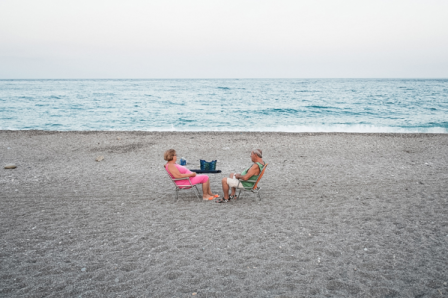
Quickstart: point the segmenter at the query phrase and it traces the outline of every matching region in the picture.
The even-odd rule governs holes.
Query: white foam
[[[259,127],[258,129],[239,127],[241,128],[209,127],[200,127],[194,128],[190,127],[186,128],[181,128],[171,125],[171,127],[162,128],[158,127],[142,129],[141,128],[133,129],[132,128],[126,129],[115,128],[103,129],[88,129],[77,127],[73,127],[69,129],[63,129],[55,130],[43,129],[45,131],[145,131],[156,132],[160,131],[173,132],[196,132],[200,131],[209,132],[280,132],[303,133],[316,133],[320,132],[329,133],[333,132],[350,133],[423,133],[446,134],[448,133],[448,129],[443,127],[432,127],[426,128],[422,127],[418,128],[384,127],[365,125],[342,125],[298,126]],[[0,130],[30,130],[12,127],[0,127]],[[42,130],[42,127],[37,129]]]
[[[320,126],[288,126],[266,127],[254,129],[254,128],[246,129],[248,128],[213,128],[207,127],[194,129],[190,128],[186,129],[173,127],[164,129],[165,128],[159,128],[149,129],[146,131],[211,131],[234,132],[242,131],[261,132],[295,132],[299,133],[304,132],[331,132],[354,133],[444,133],[442,134],[448,133],[448,129],[443,127],[430,127],[426,128],[422,127],[418,128],[412,127],[413,128],[393,127],[383,127],[367,125],[322,125]]]

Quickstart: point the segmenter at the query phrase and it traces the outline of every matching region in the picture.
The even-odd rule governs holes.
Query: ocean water
[[[108,130],[165,131],[273,131],[296,132],[409,132],[448,133],[448,79],[188,79],[106,80],[0,80],[0,130],[46,130],[69,131]]]

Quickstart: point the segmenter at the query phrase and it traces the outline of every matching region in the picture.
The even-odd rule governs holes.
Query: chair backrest
[[[193,185],[188,177],[184,178],[177,178],[179,179],[174,178],[167,168],[166,169],[166,165],[163,166],[163,167],[170,179],[172,181],[176,188],[185,188],[187,189],[192,187]],[[188,184],[183,185],[175,183],[177,182],[175,181],[181,181],[179,180],[184,180],[186,183],[188,180]]]
[[[171,178],[172,178],[167,168],[166,169],[166,165],[163,165],[163,167],[166,172],[170,177]]]
[[[174,182],[173,178],[170,174],[167,168],[166,169],[166,165],[163,165],[163,167],[169,177],[172,182],[176,185],[175,180]]]
[[[266,169],[268,165],[268,163],[266,163],[263,168],[263,169],[259,175],[257,180],[252,189],[256,189],[259,182],[262,177],[263,176]]]

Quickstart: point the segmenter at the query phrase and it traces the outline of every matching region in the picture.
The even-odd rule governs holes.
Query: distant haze
[[[0,4],[0,79],[23,78],[270,78],[448,78],[448,0],[317,0],[313,1],[229,0],[223,1],[178,0],[78,1],[44,0],[38,1],[2,0]]]

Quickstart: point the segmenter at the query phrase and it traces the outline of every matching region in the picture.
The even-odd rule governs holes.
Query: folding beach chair
[[[171,176],[169,172],[164,165],[163,167],[170,179],[173,183],[175,185],[176,195],[176,200],[178,200],[178,194],[180,190],[182,190],[193,189],[195,194],[198,198],[200,198],[199,191],[197,188],[197,186],[192,184],[189,178],[189,177],[184,178],[180,178],[176,179],[172,177]],[[180,181],[183,180],[185,181],[185,184],[181,185],[176,184],[175,182],[178,181]]]
[[[243,186],[245,188],[237,188],[239,191],[237,198],[239,199],[240,197],[241,191],[249,191],[253,193],[261,200],[261,197],[259,192],[261,189],[262,188],[257,186],[263,175],[268,165],[268,163],[266,163],[263,168],[263,169],[256,180],[247,180],[244,182],[253,182],[255,183],[253,187],[251,187],[247,188]],[[239,179],[239,183],[240,183],[245,180],[243,180]]]

